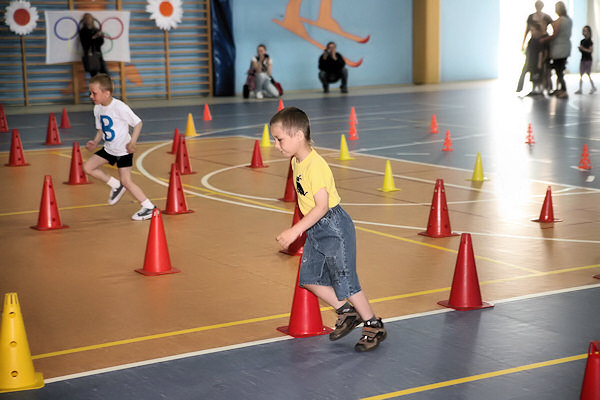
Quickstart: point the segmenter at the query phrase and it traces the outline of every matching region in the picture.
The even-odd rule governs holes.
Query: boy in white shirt
[[[91,78],[89,84],[90,97],[95,104],[94,111],[95,124],[97,131],[95,138],[85,144],[88,151],[94,151],[101,140],[104,140],[104,147],[93,155],[83,164],[83,170],[88,174],[108,184],[111,188],[108,204],[112,205],[116,204],[127,189],[141,204],[141,209],[132,216],[132,220],[146,220],[151,218],[154,205],[131,179],[131,173],[133,162],[133,154],[136,148],[136,144],[142,129],[142,121],[125,103],[112,97],[113,83],[110,77],[105,74],[98,74]],[[112,165],[117,165],[120,181],[106,173],[101,167],[108,163]],[[129,132],[129,126],[133,127],[132,135]]]

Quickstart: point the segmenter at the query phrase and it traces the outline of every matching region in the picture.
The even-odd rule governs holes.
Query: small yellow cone
[[[394,184],[390,161],[388,160],[386,163],[383,186],[382,188],[378,189],[379,191],[388,192],[396,191],[401,190],[396,188]]]
[[[44,386],[43,374],[35,372],[26,335],[23,321],[18,300],[16,293],[6,293],[0,329],[0,393],[33,389],[37,389]]]
[[[262,139],[260,145],[260,147],[272,147],[268,126],[266,123],[264,126]]]
[[[475,166],[472,177],[473,178],[467,179],[468,181],[479,182],[488,181],[489,179],[485,177],[484,176],[482,167],[481,156],[479,152],[478,152],[476,160]]]
[[[344,135],[342,133],[341,137],[340,154],[340,158],[339,156],[338,160],[352,160],[355,158],[350,157],[348,148],[346,140]]]
[[[187,137],[192,137],[199,136],[196,132],[194,123],[191,112],[190,114],[189,112],[187,123],[185,135]]]

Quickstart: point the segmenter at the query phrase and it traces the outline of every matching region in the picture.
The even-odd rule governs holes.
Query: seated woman
[[[279,97],[279,92],[275,86],[271,81],[272,67],[272,60],[267,53],[266,45],[260,43],[257,48],[257,55],[251,59],[251,75],[253,72],[255,82],[254,89],[256,94],[256,98],[261,99],[264,97]]]

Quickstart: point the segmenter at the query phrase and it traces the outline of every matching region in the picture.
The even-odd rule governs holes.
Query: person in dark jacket
[[[348,73],[346,68],[346,64],[342,55],[336,51],[336,44],[333,42],[329,42],[326,49],[320,57],[318,65],[319,69],[319,78],[323,86],[324,93],[329,93],[329,83],[333,83],[341,79],[341,84],[340,88],[342,93],[348,93],[347,87]]]
[[[83,51],[82,59],[85,71],[90,73],[91,78],[99,73],[109,74],[101,52],[101,48],[104,42],[104,39],[101,32],[94,24],[94,17],[89,13],[85,13],[80,23],[79,36]]]

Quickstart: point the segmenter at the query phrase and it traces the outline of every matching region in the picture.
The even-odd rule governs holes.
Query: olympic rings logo
[[[83,20],[77,21],[74,17],[66,16],[57,20],[53,27],[54,34],[57,38],[63,41],[67,41],[70,49],[72,48],[71,41],[78,36]],[[110,53],[114,46],[113,41],[118,39],[124,34],[124,23],[117,17],[109,17],[101,23],[98,19],[94,18],[95,25],[99,26],[102,36],[110,41],[110,47],[103,51],[105,54]],[[116,35],[111,35],[106,31],[116,31]],[[73,34],[69,33],[73,28]]]

